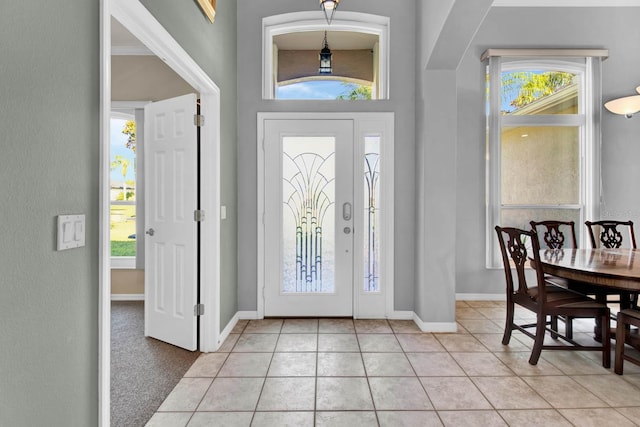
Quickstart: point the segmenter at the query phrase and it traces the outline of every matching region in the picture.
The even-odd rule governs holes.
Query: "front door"
[[[353,184],[354,126],[352,120],[266,120],[264,125],[265,191],[265,271],[264,316],[353,316],[353,249],[354,197]]]
[[[197,302],[197,273],[198,241],[197,226],[194,220],[194,211],[197,207],[198,175],[197,129],[194,123],[197,98],[193,93],[179,97],[145,105],[145,236],[145,336],[149,336],[192,351],[197,349],[197,318],[194,313],[194,307]]]

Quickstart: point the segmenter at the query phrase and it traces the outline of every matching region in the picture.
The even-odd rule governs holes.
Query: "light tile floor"
[[[624,376],[619,376],[601,366],[601,354],[596,352],[544,351],[538,364],[532,367],[528,362],[532,340],[515,332],[509,347],[501,344],[505,303],[491,301],[457,302],[458,333],[452,334],[422,333],[412,321],[331,319],[268,319],[257,321],[240,321],[218,352],[201,355],[150,420],[146,426],[350,426],[571,426],[640,426],[640,367],[626,362]],[[574,335],[578,340],[591,341],[593,321],[575,320]],[[519,318],[530,318],[529,312],[517,311]]]

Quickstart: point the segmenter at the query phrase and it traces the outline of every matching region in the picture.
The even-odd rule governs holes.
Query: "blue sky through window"
[[[310,81],[281,86],[276,86],[276,99],[295,99],[318,100],[330,100],[335,99],[340,95],[350,92],[355,85],[350,84],[334,80],[325,80],[321,81]]]

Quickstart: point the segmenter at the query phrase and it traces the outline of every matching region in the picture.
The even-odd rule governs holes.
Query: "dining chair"
[[[636,249],[636,245],[633,221],[603,220],[599,221],[586,221],[585,224],[588,230],[592,248],[597,248],[601,247],[610,249],[623,247],[624,246]],[[620,229],[626,229],[627,233],[626,239]],[[596,240],[596,234],[598,237]]]
[[[612,249],[626,247],[636,249],[636,244],[633,221],[605,220],[587,221],[585,222],[589,235],[592,248],[603,248]],[[613,291],[605,293],[601,290],[595,293],[597,300],[601,302],[606,301],[610,303],[620,303],[620,309],[630,308],[638,308],[638,293],[622,293]],[[616,295],[620,297],[618,301],[608,300],[608,295]]]
[[[561,251],[566,248],[571,249],[577,248],[577,242],[574,221],[546,220],[542,221],[530,221],[531,229],[538,235],[540,247],[546,251]],[[580,283],[548,274],[545,274],[545,280],[562,288],[572,289],[575,288],[582,288]],[[572,318],[566,317],[561,319],[565,322],[565,333],[568,338],[573,338],[573,331]],[[557,331],[557,320],[555,325],[552,319],[552,329]]]
[[[529,360],[530,365],[536,365],[543,350],[561,350],[598,351],[602,352],[602,365],[608,369],[611,363],[610,324],[610,310],[605,304],[601,304],[585,295],[566,289],[561,288],[545,280],[540,260],[540,246],[536,232],[509,227],[495,227],[500,247],[506,280],[506,319],[502,345],[509,345],[513,329],[517,330],[533,339],[534,343]],[[549,327],[553,316],[562,316],[574,318],[600,318],[602,322],[601,341],[600,345],[581,344]],[[515,323],[515,309],[516,305],[536,313],[536,323]],[[568,344],[545,344],[544,339],[548,331],[552,338],[558,338]],[[529,284],[526,269],[529,264],[535,272],[535,284]],[[512,270],[515,270],[516,283]],[[531,253],[527,252],[530,246]]]
[[[543,220],[545,221],[530,221],[531,226],[541,239],[540,245],[542,248],[542,241],[545,245],[545,249],[551,250],[569,248],[573,249],[577,247],[577,242],[575,228],[575,221]],[[539,227],[544,227],[544,233],[539,232]]]
[[[614,372],[619,375],[623,375],[623,367],[624,359],[638,365],[640,365],[640,359],[625,352],[625,345],[630,332],[630,326],[640,327],[640,311],[633,309],[625,309],[617,313],[616,332],[615,357],[614,368]]]

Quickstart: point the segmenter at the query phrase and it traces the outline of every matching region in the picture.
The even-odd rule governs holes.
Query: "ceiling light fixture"
[[[636,113],[640,112],[640,95],[633,95],[631,96],[623,97],[611,100],[604,104],[604,107],[609,111],[615,114],[623,115],[628,118],[631,118]],[[636,87],[636,92],[640,93],[640,86]]]
[[[331,23],[335,12],[338,7],[340,0],[319,0],[321,9],[323,10],[328,25],[332,24]]]
[[[329,48],[327,40],[327,33],[325,30],[324,39],[324,43],[323,47],[319,53],[319,59],[320,63],[319,72],[321,74],[332,74],[332,69],[331,60],[332,54]]]

